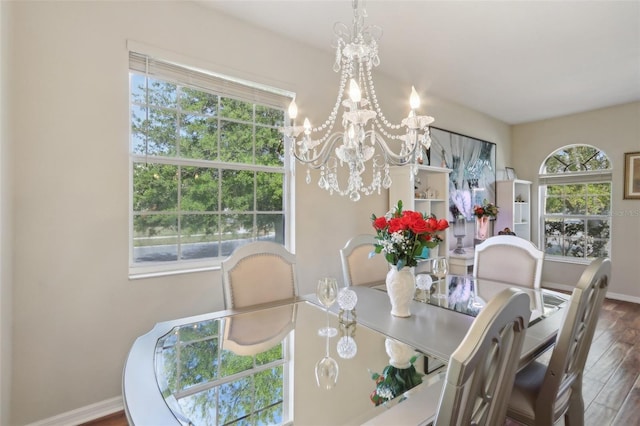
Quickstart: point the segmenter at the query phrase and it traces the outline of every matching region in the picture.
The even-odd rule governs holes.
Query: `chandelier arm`
[[[307,159],[302,157],[292,148],[292,153],[297,160],[304,164],[313,169],[318,169],[327,163],[332,154],[333,148],[337,141],[343,138],[343,134],[339,133],[334,133],[329,136],[328,141],[324,143],[321,148],[313,158]]]
[[[404,155],[395,153],[380,135],[372,130],[366,131],[366,135],[369,139],[373,133],[375,142],[381,149],[385,158],[391,165],[400,166],[409,164],[414,158],[415,153],[417,149],[420,144],[418,142],[414,143],[412,148]]]

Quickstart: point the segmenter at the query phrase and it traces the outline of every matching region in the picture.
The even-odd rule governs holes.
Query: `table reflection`
[[[326,325],[325,311],[307,301],[248,313],[197,322],[176,327],[157,341],[155,356],[156,381],[167,404],[181,423],[199,425],[238,424],[352,424],[367,420],[377,413],[369,396],[376,386],[370,371],[383,371],[390,361],[385,349],[385,336],[366,327],[357,325],[355,310],[342,311],[340,316],[330,315],[330,325],[338,328],[338,337],[319,337],[316,330]]]
[[[443,280],[429,274],[418,274],[415,281],[423,284],[417,286],[415,300],[458,312],[475,317],[493,297],[506,288],[515,287],[529,295],[531,305],[530,308],[532,312],[530,326],[560,310],[567,303],[569,296],[564,294],[545,289],[535,289],[519,287],[504,283],[481,279],[477,279],[469,275],[447,275]],[[430,287],[426,289],[424,283],[431,283]]]

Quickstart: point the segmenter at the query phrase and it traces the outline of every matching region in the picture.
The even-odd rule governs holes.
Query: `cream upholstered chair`
[[[340,251],[343,273],[344,282],[345,286],[356,285],[368,285],[384,283],[389,267],[388,263],[382,254],[378,254],[372,257],[368,257],[373,250],[376,243],[376,239],[373,235],[364,234],[356,236],[349,240],[346,244]]]
[[[503,425],[506,417],[507,404],[520,358],[523,343],[530,316],[528,295],[514,288],[509,288],[496,295],[478,315],[462,342],[451,356],[448,365],[444,384],[435,421],[435,426],[482,425]]]
[[[298,295],[296,276],[296,260],[294,255],[281,245],[273,242],[258,241],[239,247],[226,259],[222,263],[222,277],[225,309],[239,308],[291,298]]]
[[[473,273],[474,277],[504,282],[525,287],[540,288],[541,281],[544,252],[538,249],[529,241],[513,235],[500,235],[489,238],[475,247]]]
[[[564,425],[584,425],[584,404],[582,396],[582,377],[586,359],[592,342],[597,321],[610,279],[611,264],[609,259],[600,258],[593,261],[585,270],[572,294],[562,327],[559,332],[553,352],[547,365],[537,361],[530,364],[517,374],[508,407],[507,416],[523,424],[530,425],[552,425],[564,415]]]

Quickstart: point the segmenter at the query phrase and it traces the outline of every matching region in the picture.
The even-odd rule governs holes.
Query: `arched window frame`
[[[573,144],[559,148],[544,159],[539,172],[539,245],[545,252],[546,260],[585,264],[595,257],[610,257],[611,243],[611,196],[612,176],[611,161],[604,151],[597,147],[586,144]],[[561,171],[547,172],[550,161],[560,159],[563,155],[574,159],[573,163],[558,161],[566,165]],[[594,149],[594,154],[580,158],[576,155],[580,147]]]

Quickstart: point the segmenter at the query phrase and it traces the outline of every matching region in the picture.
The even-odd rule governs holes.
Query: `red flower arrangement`
[[[398,201],[396,209],[379,218],[372,214],[372,222],[378,242],[375,246],[375,253],[384,253],[386,260],[393,265],[396,265],[398,270],[405,266],[412,267],[417,265],[417,259],[425,258],[425,248],[435,248],[442,240],[437,233],[446,229],[450,226],[446,219],[438,219],[433,215],[428,216],[418,212],[402,209],[402,202]]]
[[[473,212],[476,217],[481,218],[486,216],[491,217],[496,217],[498,213],[498,207],[484,199],[482,206],[478,205],[474,206]]]

